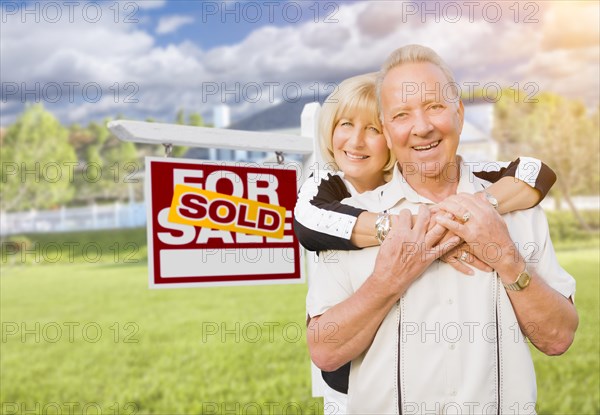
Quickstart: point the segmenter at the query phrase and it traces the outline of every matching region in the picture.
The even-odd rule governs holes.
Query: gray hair
[[[378,106],[380,117],[383,123],[383,114],[381,102],[381,89],[384,78],[390,70],[401,65],[411,63],[420,63],[427,62],[436,65],[444,74],[450,85],[450,89],[455,96],[459,95],[458,85],[455,81],[453,74],[446,62],[432,49],[428,47],[416,44],[412,44],[397,49],[391,53],[383,64],[377,76],[376,85],[376,91]]]

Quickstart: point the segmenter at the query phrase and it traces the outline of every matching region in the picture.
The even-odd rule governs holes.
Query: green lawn
[[[578,311],[580,322],[574,343],[566,353],[559,357],[549,357],[536,350],[532,352],[537,374],[539,414],[600,414],[600,254],[599,247],[588,250],[559,252],[558,257],[561,265],[573,275],[577,281],[577,289],[575,301]]]
[[[103,414],[296,413],[323,413],[321,400],[311,398],[309,360],[304,338],[304,308],[306,285],[163,290],[147,290],[146,264],[78,263],[71,264],[8,266],[5,262],[0,280],[2,336],[0,359],[0,398],[3,414],[48,413],[79,414],[85,407],[88,414],[96,414],[99,404]],[[578,280],[577,303],[581,321],[575,343],[564,356],[549,358],[536,351],[534,355],[538,377],[540,414],[600,414],[599,355],[599,254],[596,248],[561,252],[558,259]]]

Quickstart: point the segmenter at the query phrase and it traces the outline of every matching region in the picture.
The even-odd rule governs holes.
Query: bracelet
[[[391,229],[391,224],[389,212],[386,210],[380,213],[379,213],[376,220],[375,225],[376,232],[375,237],[381,245]]]
[[[495,210],[498,210],[499,206],[499,204],[496,198],[491,194],[485,190],[483,190],[477,193],[482,193],[487,201],[488,201]]]

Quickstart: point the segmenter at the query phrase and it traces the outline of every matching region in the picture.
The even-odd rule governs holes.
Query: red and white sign
[[[264,168],[231,163],[178,159],[150,158],[146,159],[146,198],[148,221],[148,246],[149,284],[150,288],[295,283],[304,282],[300,269],[300,254],[299,245],[292,228],[294,207],[297,195],[295,170],[273,167]]]

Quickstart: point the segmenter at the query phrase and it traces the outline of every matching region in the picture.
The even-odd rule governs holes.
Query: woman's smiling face
[[[358,112],[344,114],[335,125],[332,139],[333,155],[337,165],[344,173],[344,178],[352,184],[358,192],[362,192],[373,189],[385,183],[384,178],[384,168],[389,159],[389,150],[380,126],[373,123],[372,118]]]

